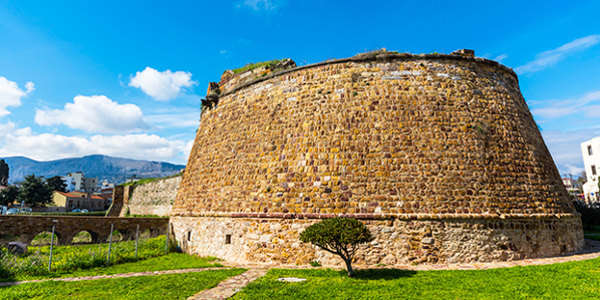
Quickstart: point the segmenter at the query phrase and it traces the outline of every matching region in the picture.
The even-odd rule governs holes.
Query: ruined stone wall
[[[182,177],[180,176],[170,178],[162,179],[139,185],[135,185],[130,193],[125,210],[128,210],[130,215],[147,215],[168,216],[170,213],[172,205],[175,200]]]
[[[216,242],[211,233],[201,230],[207,221],[217,227],[238,222],[244,227],[242,220],[260,220],[267,217],[272,222],[301,219],[297,224],[306,224],[320,218],[343,215],[374,222],[378,219],[405,220],[410,224],[414,220],[433,220],[434,227],[445,231],[448,224],[457,224],[455,238],[467,242],[478,223],[470,219],[498,220],[506,228],[530,222],[523,230],[510,233],[492,227],[476,239],[485,242],[485,236],[504,236],[517,246],[529,230],[533,238],[553,230],[567,241],[557,247],[557,238],[533,241],[527,246],[518,246],[513,251],[523,257],[568,252],[581,246],[581,226],[552,159],[522,96],[514,72],[492,61],[455,55],[415,55],[385,53],[326,62],[285,71],[264,77],[227,90],[221,96],[217,107],[204,111],[182,183],[172,211],[173,216],[198,218],[173,218],[173,224],[194,232],[192,240]],[[188,249],[201,254],[213,253],[199,244]],[[442,244],[436,251],[438,257],[454,257],[443,254],[451,244]],[[251,247],[238,254],[250,258],[260,250]],[[419,250],[411,249],[408,253],[397,251],[397,260],[402,260]],[[402,236],[408,225],[398,225],[392,230]],[[286,243],[296,243],[295,236],[281,233]],[[535,246],[544,249],[557,249],[543,253],[527,249]],[[503,259],[508,257],[493,254],[490,259]],[[535,223],[538,218],[548,221],[542,225]]]
[[[0,216],[0,236],[18,236],[20,241],[29,244],[36,235],[43,232],[52,232],[52,226],[55,226],[55,232],[61,245],[71,244],[74,236],[81,231],[86,231],[90,233],[92,238],[92,242],[96,243],[106,241],[110,233],[111,225],[122,234],[124,240],[134,239],[138,226],[141,233],[149,229],[151,237],[166,233],[169,220],[166,218],[131,218],[80,216],[19,216]]]
[[[503,219],[483,218],[434,220],[430,219],[415,219],[363,220],[375,237],[374,241],[367,245],[362,246],[355,259],[358,264],[372,265],[383,264],[390,266],[394,265],[428,263],[428,264],[502,261],[539,257],[546,257],[575,252],[583,246],[583,236],[580,219],[576,217],[566,217],[562,219],[548,218],[525,218]],[[299,239],[299,235],[305,228],[320,220],[300,219],[198,217],[173,217],[171,221],[175,237],[184,252],[205,256],[214,256],[241,263],[271,263],[305,265],[315,260],[326,266],[342,266],[343,262],[340,258],[309,244],[302,243]],[[228,235],[230,243],[225,243]]]

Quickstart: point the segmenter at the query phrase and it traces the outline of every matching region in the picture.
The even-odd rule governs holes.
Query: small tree
[[[1,161],[0,159],[0,185],[2,186],[6,186],[8,185],[9,171],[9,167],[7,163],[2,159]]]
[[[25,177],[25,179],[20,188],[17,200],[22,201],[31,206],[42,206],[51,202],[52,200],[52,192],[49,188],[47,184],[43,181],[42,177],[37,177],[34,175],[30,175]]]
[[[17,198],[18,194],[18,190],[19,189],[12,185],[0,191],[0,205],[5,205],[5,206],[13,203]]]
[[[309,242],[333,254],[340,256],[344,261],[346,265],[348,276],[352,277],[354,274],[351,263],[360,244],[367,243],[374,239],[367,227],[361,222],[355,219],[349,218],[331,218],[312,225],[305,229],[300,235],[300,240],[305,243]]]
[[[51,192],[52,191],[66,192],[67,185],[63,179],[59,176],[53,176],[55,177],[47,178],[46,182]]]

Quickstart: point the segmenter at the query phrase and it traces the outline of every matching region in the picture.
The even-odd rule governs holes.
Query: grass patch
[[[174,274],[112,279],[106,279],[72,282],[54,282],[32,283],[9,287],[0,288],[0,299],[6,299],[131,299],[184,299],[206,289],[213,287],[226,278],[240,274],[246,270],[240,269],[232,269],[182,274]]]
[[[232,70],[235,74],[243,73],[244,72],[258,68],[265,66],[271,66],[276,64],[282,61],[283,60],[277,59],[273,60],[256,63],[251,63],[244,66],[243,67]]]
[[[184,175],[183,174],[182,172],[178,172],[176,173],[168,176],[162,177],[154,177],[144,178],[133,181],[127,182],[119,185],[123,186],[140,185],[141,185],[160,180],[172,178],[180,176]]]
[[[96,268],[59,272],[55,272],[49,275],[43,276],[29,276],[25,278],[16,278],[30,280],[35,279],[56,278],[77,277],[116,274],[138,272],[159,271],[181,269],[217,267],[224,267],[219,263],[217,258],[213,257],[200,257],[179,253],[170,253],[166,255],[133,262],[119,264],[103,267],[94,267]]]
[[[127,214],[126,217],[141,218],[168,218],[166,219],[170,218],[167,216],[149,215],[139,215],[133,214],[135,215],[130,214]]]
[[[43,278],[60,276],[71,273],[75,271],[109,266],[106,262],[108,248],[108,244],[91,244],[87,245],[58,246],[53,249],[53,257],[52,272],[48,271],[49,246],[35,247],[29,247],[27,255],[21,256],[17,256],[9,254],[4,250],[0,252],[0,281],[24,280],[35,278]],[[110,265],[113,265],[141,260],[165,255],[165,236],[160,236],[155,238],[140,240],[138,250],[138,258],[135,257],[135,246],[134,241],[130,241],[113,243],[111,254],[111,260]]]
[[[584,299],[597,298],[600,293],[600,259],[540,266],[517,267],[487,270],[445,271],[411,271],[394,269],[360,270],[355,278],[348,278],[345,271],[327,270],[272,270],[264,277],[250,284],[233,298],[238,299],[396,299],[403,298],[438,299],[489,299],[542,298],[565,299],[579,298]],[[308,281],[297,283],[278,283],[277,278],[290,276],[304,278]]]
[[[79,212],[33,212],[29,213],[17,214],[18,215],[22,215],[43,216],[105,216],[105,215],[107,211],[93,211],[85,213]]]

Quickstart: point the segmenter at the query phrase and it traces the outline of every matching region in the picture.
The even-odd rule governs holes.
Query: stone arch
[[[118,242],[126,240],[124,238],[123,230],[122,229],[120,230],[116,228],[113,231],[112,238],[112,242]],[[109,230],[106,237],[108,238],[106,240],[107,242],[110,237],[110,230]]]
[[[95,232],[91,230],[88,230],[84,229],[75,233],[72,238],[71,241],[72,244],[93,243],[97,243],[98,241],[98,237],[99,235]]]
[[[22,241],[31,246],[43,246],[50,245],[52,235],[51,231],[44,230],[34,234],[26,235]],[[55,231],[54,236],[54,244],[55,246],[59,244],[65,244],[61,238],[64,236],[57,231]]]
[[[149,228],[145,228],[145,229],[140,228],[139,237],[141,239],[146,239],[152,237],[152,232]]]
[[[122,240],[121,241],[135,240],[135,236],[136,232],[135,229],[124,229],[119,231],[120,232],[122,236]]]

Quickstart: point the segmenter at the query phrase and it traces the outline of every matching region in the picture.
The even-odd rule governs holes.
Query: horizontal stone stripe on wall
[[[425,214],[313,214],[267,213],[226,213],[211,212],[209,213],[199,213],[191,215],[182,214],[173,216],[185,217],[187,216],[210,217],[237,218],[264,218],[287,219],[323,219],[339,217],[353,218],[363,220],[392,220],[396,219],[401,220],[445,220],[456,219],[460,220],[479,219],[557,219],[580,218],[579,214],[564,213],[552,214],[544,214],[540,213],[534,214],[445,214],[441,215]]]

